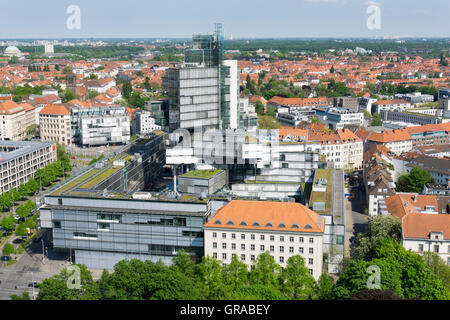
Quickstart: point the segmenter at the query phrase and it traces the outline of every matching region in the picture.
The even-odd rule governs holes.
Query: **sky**
[[[226,39],[251,38],[317,37],[336,38],[360,37],[367,38],[392,37],[450,37],[449,0],[380,0],[376,1],[362,0],[178,0],[41,0],[37,1],[23,0],[1,0],[0,19],[0,39],[31,38],[43,39],[56,38],[189,38],[195,33],[209,33],[214,31],[214,23],[222,23]],[[66,11],[72,4],[80,9],[79,28],[67,28],[67,20],[74,22],[79,21]],[[373,11],[366,13],[369,6],[379,7],[379,20]],[[367,25],[368,18],[372,22],[370,29]]]

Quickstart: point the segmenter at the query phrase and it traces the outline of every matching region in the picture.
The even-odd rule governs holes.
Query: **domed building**
[[[15,56],[17,57],[21,57],[23,55],[19,49],[17,47],[13,46],[10,46],[6,48],[4,52],[4,55],[11,57]]]

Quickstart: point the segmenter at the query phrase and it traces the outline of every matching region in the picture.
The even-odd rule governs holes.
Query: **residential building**
[[[278,112],[283,113],[290,113],[291,111],[307,109],[311,110],[312,108],[317,107],[322,107],[327,108],[333,106],[333,100],[329,101],[326,97],[312,98],[288,98],[277,96],[275,96],[267,102],[267,108],[274,107]]]
[[[31,105],[27,103],[20,104],[20,105],[12,101],[6,101],[0,104],[0,140],[21,140],[27,138],[27,130],[31,127],[37,124],[35,112],[36,112],[35,108]]]
[[[333,106],[335,107],[344,108],[352,110],[356,112],[359,112],[360,98],[346,97],[335,97],[333,100]]]
[[[370,148],[374,145],[382,145],[396,154],[407,152],[411,150],[413,146],[413,140],[407,129],[397,130],[378,132],[370,132],[367,137],[367,147]]]
[[[250,266],[255,262],[259,254],[269,252],[282,267],[286,267],[289,258],[296,255],[302,256],[305,261],[305,267],[309,269],[312,276],[317,280],[322,273],[322,265],[323,257],[322,246],[325,220],[313,211],[298,203],[273,202],[261,201],[232,200],[220,209],[209,221],[204,224],[205,255],[213,257],[224,263],[229,263],[235,254],[241,261]]]
[[[71,114],[69,108],[64,105],[60,104],[48,104],[39,112],[40,134],[41,140],[46,141],[53,141],[70,146],[73,143],[71,131]]]
[[[431,146],[450,143],[450,123],[440,123],[442,124],[426,125],[406,128],[412,139],[412,147]]]
[[[57,160],[56,149],[55,143],[43,142],[13,141],[0,141],[0,193],[7,192],[13,188],[17,188],[21,183],[27,183],[30,179],[34,177],[36,171]]]
[[[434,179],[435,183],[447,186],[450,182],[450,159],[439,158],[425,155],[420,155],[415,158],[408,161],[405,165],[407,172],[410,172],[414,167],[418,167],[425,170],[429,172],[432,179]]]

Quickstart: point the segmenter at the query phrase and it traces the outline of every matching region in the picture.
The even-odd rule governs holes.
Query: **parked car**
[[[39,286],[37,282],[31,282],[28,284],[28,288],[29,287],[39,288]]]
[[[11,256],[2,256],[1,259],[3,261],[10,261],[12,259]]]

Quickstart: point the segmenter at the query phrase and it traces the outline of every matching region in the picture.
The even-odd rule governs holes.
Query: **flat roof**
[[[190,171],[181,176],[181,177],[188,178],[207,179],[209,179],[218,174],[224,171],[225,170],[194,170]]]
[[[53,142],[29,141],[0,141],[0,148],[4,147],[13,148],[11,147],[18,148],[10,152],[0,152],[0,163],[5,161],[9,161],[15,158],[20,157],[25,155],[36,151],[40,149],[54,145],[57,145]]]

